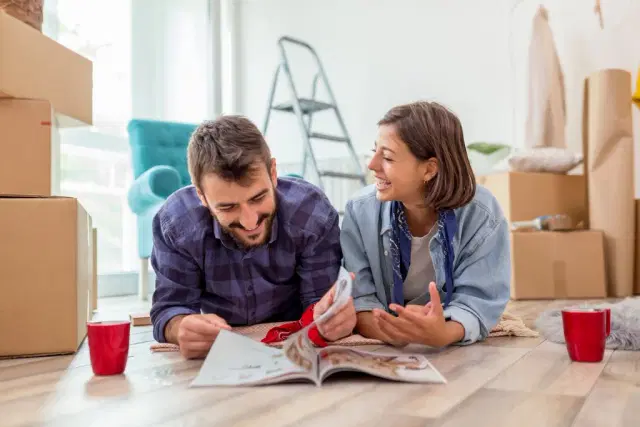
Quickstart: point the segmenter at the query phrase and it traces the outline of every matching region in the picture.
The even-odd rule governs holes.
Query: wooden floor
[[[344,377],[328,381],[323,387],[295,384],[247,388],[192,389],[187,386],[198,372],[202,361],[185,361],[176,353],[151,353],[148,346],[153,342],[150,327],[133,327],[130,355],[125,376],[97,378],[92,375],[86,342],[76,355],[0,361],[0,426],[62,426],[66,427],[115,426],[296,426],[312,427],[373,426],[549,427],[559,426],[594,427],[639,426],[640,420],[640,352],[608,351],[601,364],[579,364],[570,362],[564,347],[538,338],[495,338],[468,347],[453,347],[430,355],[431,361],[449,381],[444,385],[420,385],[391,383],[367,377]],[[147,309],[133,298],[111,298],[100,301],[98,317],[104,319],[127,318],[129,312]],[[550,306],[558,307],[576,302],[512,302],[509,310],[521,315],[530,326],[540,311]]]

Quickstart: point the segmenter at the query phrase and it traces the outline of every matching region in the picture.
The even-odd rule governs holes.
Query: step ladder
[[[281,59],[275,71],[269,96],[268,106],[263,128],[263,134],[266,135],[272,111],[291,113],[296,115],[303,142],[303,155],[301,175],[306,179],[307,165],[309,161],[318,179],[318,185],[324,191],[323,178],[339,178],[359,181],[362,186],[366,186],[366,178],[348,133],[320,59],[314,49],[307,43],[284,35],[278,41]],[[303,98],[299,96],[293,80],[285,47],[287,43],[299,46],[309,51],[315,60],[317,67],[317,71],[313,79],[311,97]],[[337,144],[346,144],[350,156],[354,164],[354,172],[346,173],[341,171],[323,170],[319,169],[312,143],[315,139]],[[312,114],[326,110],[333,110],[343,135],[332,135],[312,130]],[[291,101],[274,105],[274,99],[279,77],[281,72],[283,72],[289,88]],[[331,102],[324,102],[316,100],[317,86],[320,78],[324,84]]]

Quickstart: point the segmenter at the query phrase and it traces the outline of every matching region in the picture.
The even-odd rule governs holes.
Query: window
[[[132,117],[191,122],[198,122],[210,116],[213,102],[211,20],[208,0],[92,0],[46,0],[43,24],[44,34],[93,61],[93,126],[60,130],[61,171],[59,187],[61,194],[77,198],[90,214],[98,231],[98,273],[102,275],[138,270],[136,219],[129,209],[126,196],[133,179],[126,125]]]
[[[131,116],[131,2],[122,0],[102,1],[70,0],[47,0],[45,4],[43,33],[72,50],[92,60],[94,69],[93,109],[94,123],[92,127],[60,129],[61,172],[59,185],[61,194],[77,198],[93,218],[94,226],[98,228],[98,274],[134,270],[137,266],[135,255],[135,217],[129,212],[125,195],[132,180],[126,131],[126,125]]]

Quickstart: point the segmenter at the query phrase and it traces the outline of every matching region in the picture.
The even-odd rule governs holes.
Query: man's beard
[[[234,222],[226,226],[220,224],[223,231],[232,238],[239,247],[245,250],[260,246],[269,241],[272,231],[272,226],[275,215],[275,209],[274,212],[266,214],[260,214],[256,227],[260,226],[264,221],[264,235],[262,240],[251,242],[251,238],[247,241],[238,237],[234,231],[234,229],[247,230],[238,222]]]
[[[274,194],[274,207],[272,211],[268,213],[260,213],[258,219],[256,227],[260,226],[263,221],[264,223],[264,236],[262,240],[258,241],[247,242],[240,238],[234,233],[234,229],[247,230],[240,222],[235,221],[228,225],[224,225],[215,214],[211,208],[207,205],[209,211],[215,220],[217,221],[221,228],[223,233],[229,236],[234,241],[237,246],[243,250],[248,250],[252,248],[260,246],[268,242],[272,235],[272,228],[274,219],[276,215],[278,203],[277,194]],[[275,191],[275,188],[272,183],[272,187]]]

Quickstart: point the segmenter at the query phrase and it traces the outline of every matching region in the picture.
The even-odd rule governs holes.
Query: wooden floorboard
[[[634,427],[640,425],[640,352],[633,351],[615,351],[611,355],[602,373],[597,380],[576,419],[574,427],[593,427],[597,426],[618,427]]]
[[[3,427],[42,426],[86,427],[91,426],[279,426],[332,427],[349,426],[498,427],[548,427],[637,426],[640,403],[640,352],[607,351],[602,363],[588,364],[570,363],[564,346],[537,338],[496,337],[470,346],[453,346],[439,351],[413,347],[403,349],[375,346],[370,350],[397,351],[424,351],[434,365],[448,380],[447,384],[401,384],[360,375],[340,375],[328,379],[322,387],[309,384],[291,384],[246,388],[188,388],[203,361],[186,361],[177,353],[155,353],[149,350],[154,340],[151,326],[132,327],[131,344],[126,372],[123,376],[93,377],[86,341],[75,355],[0,360],[0,423]],[[129,313],[145,312],[150,304],[131,297],[101,299],[96,319],[128,318]],[[521,316],[530,327],[542,310],[584,303],[583,301],[511,301],[508,310]]]
[[[583,402],[584,398],[569,396],[520,391],[506,391],[483,388],[459,405],[447,416],[430,425],[441,427],[465,426],[484,427],[570,427]]]
[[[565,346],[545,341],[527,354],[515,364],[502,371],[499,375],[486,385],[487,388],[509,391],[521,391],[584,397],[588,394],[601,374],[612,351],[606,350],[603,362],[586,364],[572,363],[567,356]]]

